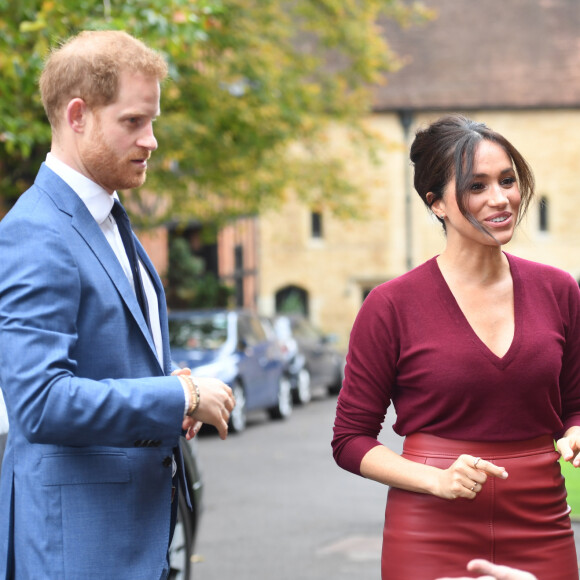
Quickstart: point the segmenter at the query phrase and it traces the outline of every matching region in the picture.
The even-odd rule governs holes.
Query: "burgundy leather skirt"
[[[505,481],[490,476],[474,500],[462,498],[448,500],[429,495],[390,488],[386,508],[381,570],[383,580],[433,580],[437,578],[466,576],[466,563],[473,558],[482,558],[531,572],[540,580],[578,580],[578,564],[566,497],[565,487],[553,441],[550,435],[522,442],[495,443],[455,441],[420,433],[406,437],[402,456],[413,461],[445,469],[451,465],[461,453],[485,459],[505,468],[509,475]]]

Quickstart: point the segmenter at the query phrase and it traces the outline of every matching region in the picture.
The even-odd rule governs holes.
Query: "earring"
[[[445,214],[440,214],[442,215],[438,215],[437,217],[442,220],[444,220],[446,216]]]

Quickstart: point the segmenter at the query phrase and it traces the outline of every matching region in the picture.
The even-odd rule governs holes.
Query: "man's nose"
[[[140,137],[137,143],[137,145],[146,149],[150,151],[153,151],[157,149],[158,145],[157,141],[155,137],[152,125],[147,128],[147,129]]]

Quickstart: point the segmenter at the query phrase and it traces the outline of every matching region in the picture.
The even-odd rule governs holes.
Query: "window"
[[[311,237],[314,238],[318,238],[318,239],[323,237],[322,220],[322,214],[319,212],[314,212],[314,210],[311,214]]]
[[[266,340],[266,335],[263,327],[259,320],[256,316],[243,313],[240,313],[238,320],[238,338],[242,344],[241,349],[250,346],[254,346]]]
[[[227,314],[223,313],[192,313],[190,315],[174,317],[170,317],[169,322],[169,334],[171,347],[188,350],[217,350],[223,346],[227,341],[228,329],[228,323]]]
[[[235,290],[235,300],[236,306],[241,307],[244,305],[244,254],[242,245],[236,245],[234,249],[234,268]]]
[[[546,196],[542,196],[539,201],[539,231],[543,232],[547,232],[549,228],[549,219],[548,210],[549,208],[548,199]]]

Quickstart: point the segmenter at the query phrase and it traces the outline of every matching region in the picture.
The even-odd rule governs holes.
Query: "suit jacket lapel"
[[[137,254],[147,271],[152,282],[157,295],[159,317],[162,339],[163,350],[164,370],[165,374],[170,374],[171,370],[171,358],[169,342],[167,309],[165,293],[162,282],[154,266],[139,240],[135,237],[135,242]]]
[[[56,206],[63,212],[71,216],[71,225],[91,249],[107,274],[115,286],[148,342],[152,351],[156,353],[154,342],[138,303],[135,293],[116,256],[98,225],[79,196],[60,178],[43,164],[34,183],[52,198]],[[148,270],[154,272],[154,268],[147,257]],[[159,297],[160,280],[155,286]],[[139,243],[141,250],[140,257],[147,256]],[[165,350],[166,339],[164,335],[163,340]],[[155,275],[152,279],[159,277]]]

